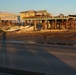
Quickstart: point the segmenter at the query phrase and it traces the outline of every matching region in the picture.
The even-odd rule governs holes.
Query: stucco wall
[[[9,13],[0,12],[0,19],[3,20],[16,20],[17,22],[17,15]]]

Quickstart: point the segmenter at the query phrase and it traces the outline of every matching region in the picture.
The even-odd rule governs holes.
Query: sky
[[[10,12],[14,13],[19,14],[19,12],[30,10],[37,10],[35,11],[42,10],[46,10],[54,15],[59,15],[61,13],[65,15],[70,15],[68,14],[75,15],[76,15],[76,0],[0,0],[0,11],[5,12]]]

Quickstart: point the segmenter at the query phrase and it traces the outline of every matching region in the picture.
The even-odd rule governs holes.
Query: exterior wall
[[[28,12],[30,13],[26,13],[25,16],[26,17],[34,17],[35,15],[35,13],[33,12]]]
[[[26,18],[30,17],[28,18],[32,17],[30,18],[35,17],[41,16],[48,17],[53,17],[53,15],[49,13],[45,10],[36,11],[34,10],[30,10],[28,11],[20,12],[20,18],[21,22],[24,21],[24,16]]]
[[[18,19],[16,14],[9,13],[5,12],[0,12],[0,20],[8,20],[12,21],[10,20],[17,21],[17,19]]]
[[[20,20],[23,20],[23,17],[34,17],[35,16],[35,12],[24,12],[20,13]]]
[[[23,20],[23,18],[25,15],[25,13],[20,13],[20,20]]]

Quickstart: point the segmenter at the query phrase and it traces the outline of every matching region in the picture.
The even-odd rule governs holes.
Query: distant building
[[[27,11],[20,12],[20,21],[23,22],[24,22],[23,16],[24,17],[34,17],[36,12],[37,11],[31,10]]]
[[[7,12],[0,12],[0,20],[3,21],[18,21],[18,17],[17,16],[19,15]]]
[[[54,16],[53,15],[45,10],[39,10],[39,11],[35,11],[35,10],[23,11],[23,12],[20,12],[20,20],[22,22],[22,24],[24,24],[26,26],[26,25],[31,25],[32,24],[34,27],[33,30],[37,30],[38,27],[38,25],[41,25],[43,30],[44,29],[44,30],[48,28],[50,28],[50,29],[63,29],[64,30],[64,29],[73,29],[76,28],[75,24],[76,24],[76,21],[75,21],[76,20],[76,15],[68,15],[68,16],[65,16],[64,14],[61,13],[58,16]],[[32,23],[30,23],[30,21],[32,21]],[[28,23],[29,20],[29,23]],[[29,23],[30,23],[30,24]]]
[[[68,15],[69,18],[72,18],[76,20],[76,15]]]
[[[20,20],[23,21],[24,21],[24,17],[28,18],[37,17],[53,17],[53,15],[45,10],[41,10],[37,11],[33,10],[28,10],[30,11],[26,11],[20,12]]]

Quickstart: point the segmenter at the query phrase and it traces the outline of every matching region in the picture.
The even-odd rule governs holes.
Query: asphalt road
[[[72,47],[74,46],[64,46],[50,45],[34,44],[17,44],[13,43],[15,44],[0,43],[0,67],[3,67],[15,69],[29,71],[34,72],[38,72],[47,74],[60,75],[76,75],[76,46]]]

